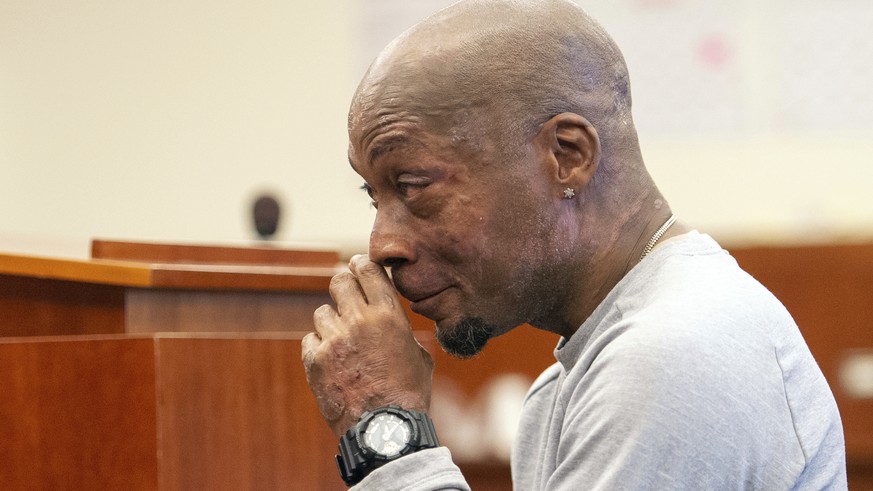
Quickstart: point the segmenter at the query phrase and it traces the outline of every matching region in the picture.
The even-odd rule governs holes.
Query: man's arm
[[[364,412],[393,404],[409,410],[427,412],[430,403],[433,358],[414,338],[409,320],[397,294],[384,268],[363,256],[354,256],[350,263],[350,272],[340,273],[333,278],[329,290],[336,306],[324,305],[314,313],[316,331],[305,336],[302,343],[302,357],[308,382],[323,416],[335,434],[340,437],[358,422]],[[436,448],[413,453],[388,463],[374,471],[358,485],[355,489],[415,489],[420,490],[469,489],[446,448]]]

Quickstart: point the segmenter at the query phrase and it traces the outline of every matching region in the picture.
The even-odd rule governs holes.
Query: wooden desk
[[[0,336],[169,332],[239,332],[305,330],[312,328],[312,311],[330,300],[327,289],[336,267],[326,265],[190,264],[137,262],[103,259],[75,260],[0,254]]]
[[[0,489],[99,490],[260,490],[346,490],[330,457],[336,450],[336,439],[323,421],[308,389],[302,367],[299,332],[219,335],[171,334],[0,338],[0,463]]]
[[[326,289],[336,269],[337,255],[329,252],[127,243],[95,241],[93,259],[76,260],[0,254],[0,445],[0,489],[181,489],[345,489],[332,460],[337,441],[319,414],[305,380],[300,355],[300,338],[312,328],[312,312],[330,299]]]

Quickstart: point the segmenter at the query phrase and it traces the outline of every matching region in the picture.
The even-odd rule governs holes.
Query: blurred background
[[[86,256],[91,237],[164,241],[243,243],[257,239],[251,217],[252,202],[265,192],[284,205],[275,241],[324,245],[349,253],[365,250],[373,212],[347,163],[345,118],[350,97],[371,59],[393,36],[448,1],[326,0],[315,2],[248,1],[121,2],[3,0],[0,9],[0,250]],[[579,0],[615,37],[630,64],[635,115],[648,165],[679,216],[728,244],[855,241],[873,238],[873,137],[873,75],[872,4],[862,0],[811,1],[621,0],[610,2]]]

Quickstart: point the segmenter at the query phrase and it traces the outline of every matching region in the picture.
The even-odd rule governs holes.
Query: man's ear
[[[578,193],[587,186],[593,177],[599,164],[601,148],[598,134],[596,130],[587,119],[578,114],[566,112],[556,115],[546,122],[537,136],[542,148],[548,153],[547,158],[548,172],[553,175],[556,183],[556,188],[561,192],[566,188],[572,189]]]

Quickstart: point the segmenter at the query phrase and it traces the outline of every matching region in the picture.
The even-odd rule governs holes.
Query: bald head
[[[458,300],[449,309],[425,302],[424,313],[438,322],[437,338],[449,345],[457,344],[449,332],[460,333],[459,341],[476,340],[474,352],[491,336],[525,322],[564,334],[575,330],[639,255],[651,233],[664,221],[661,197],[644,167],[633,123],[627,70],[620,51],[603,29],[577,6],[566,0],[464,0],[444,9],[404,33],[382,52],[359,85],[349,116],[349,162],[362,178],[377,210],[370,242],[370,258],[389,267],[398,290],[414,301],[457,284]]]
[[[603,29],[574,3],[560,0],[531,1],[474,0],[459,2],[435,14],[409,30],[388,46],[373,64],[361,84],[352,104],[350,125],[364,128],[389,123],[379,118],[399,109],[418,118],[429,129],[453,134],[458,139],[480,141],[486,136],[502,139],[504,144],[523,141],[554,115],[569,111],[583,116],[598,130],[607,160],[621,153],[638,153],[636,134],[632,123],[628,73],[621,53]]]

